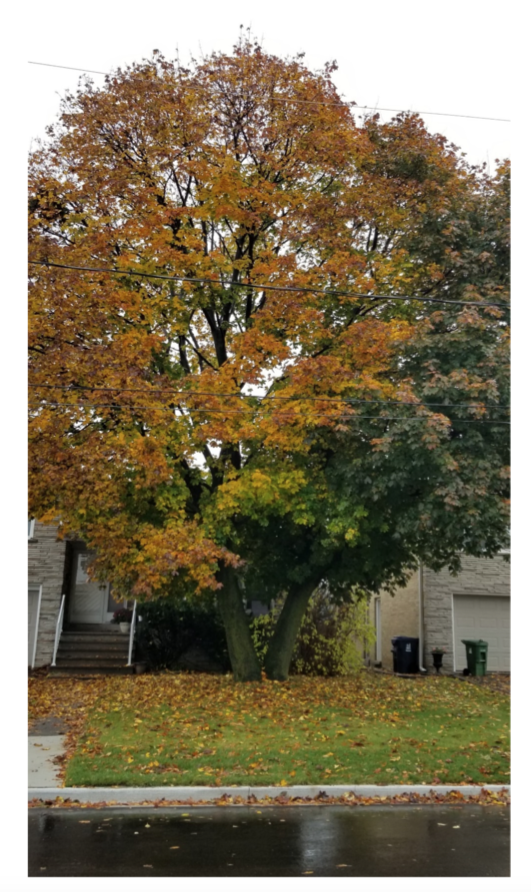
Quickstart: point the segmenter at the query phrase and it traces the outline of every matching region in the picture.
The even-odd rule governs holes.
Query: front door
[[[113,599],[109,583],[102,584],[89,578],[87,568],[88,564],[93,556],[91,552],[83,551],[76,551],[73,557],[73,563],[72,584],[69,614],[69,621],[77,623],[98,624],[110,622],[114,613],[121,605]]]

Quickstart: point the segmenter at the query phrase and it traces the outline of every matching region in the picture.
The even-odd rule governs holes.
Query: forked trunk
[[[278,620],[265,657],[264,666],[268,679],[283,681],[288,678],[289,668],[296,640],[307,605],[313,592],[319,583],[314,580],[309,580],[297,587],[293,587],[289,592]]]
[[[261,668],[254,647],[236,575],[233,569],[229,567],[223,567],[219,572],[218,577],[223,586],[219,594],[219,606],[224,625],[232,671],[235,680],[242,682],[261,680]]]

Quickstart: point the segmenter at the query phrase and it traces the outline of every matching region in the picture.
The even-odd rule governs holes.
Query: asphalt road
[[[150,876],[166,877],[253,876],[462,877],[510,877],[509,809],[501,807],[431,806],[380,806],[358,807],[335,806],[150,808],[76,809],[54,810],[43,808],[29,810],[29,876]]]

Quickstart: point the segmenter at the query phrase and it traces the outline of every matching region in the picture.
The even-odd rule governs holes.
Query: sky
[[[493,173],[497,157],[520,160],[519,187],[516,191],[516,221],[527,220],[527,140],[525,133],[528,28],[515,0],[447,0],[437,3],[415,0],[378,0],[377,4],[352,0],[268,0],[264,4],[214,0],[188,1],[151,0],[137,5],[131,0],[94,0],[76,4],[62,0],[27,0],[16,8],[12,3],[3,17],[3,120],[10,136],[1,141],[9,160],[4,164],[2,196],[16,195],[2,219],[11,262],[3,283],[4,310],[3,343],[4,419],[9,419],[8,439],[13,442],[0,519],[13,547],[4,578],[4,595],[12,605],[25,602],[22,568],[26,560],[24,536],[15,536],[15,529],[25,525],[25,280],[25,186],[27,151],[57,115],[61,95],[77,86],[80,72],[28,63],[33,62],[106,71],[149,57],[156,47],[170,60],[178,52],[183,63],[215,51],[230,52],[242,27],[249,28],[267,52],[282,56],[304,52],[307,66],[314,70],[335,59],[338,66],[333,78],[342,96],[364,106],[421,111],[429,130],[443,134],[464,151],[470,163],[486,164]],[[528,460],[526,412],[513,420],[513,449],[523,485],[516,488],[517,509],[512,541],[523,543],[522,561],[512,560],[518,622],[513,622],[513,654],[523,670],[529,657],[529,619],[528,572],[525,564],[528,506],[522,503]],[[26,888],[24,827],[25,741],[25,625],[24,621],[14,663],[19,684],[10,686],[9,722],[22,728],[17,771],[10,772],[14,786],[11,798],[21,827],[19,854],[10,889]],[[517,294],[526,296],[528,238],[526,226],[515,226]],[[514,389],[523,396],[527,378],[527,325],[519,316],[514,340],[519,359]],[[522,741],[515,746],[517,778],[528,774]],[[522,853],[516,848],[512,879],[526,875]],[[411,888],[411,880],[394,878],[393,892]],[[363,880],[370,889],[392,888],[382,880]],[[467,118],[460,115],[512,119],[512,123]],[[14,613],[5,616],[5,628],[16,630]],[[522,808],[522,792],[514,789],[514,809]],[[480,880],[466,880],[466,892],[475,892]],[[86,888],[83,880],[70,880],[69,889]],[[497,880],[497,886],[504,890],[510,881]],[[521,312],[525,299],[516,303],[515,312]],[[102,76],[93,75],[95,84],[103,83]],[[518,715],[513,725],[523,731]],[[428,114],[424,112],[451,113],[455,116]],[[385,121],[394,113],[381,111]],[[121,888],[120,881],[113,881],[113,890]]]
[[[268,52],[282,56],[304,52],[307,65],[314,70],[335,59],[339,68],[333,77],[342,96],[362,106],[444,113],[423,115],[429,130],[440,132],[464,151],[472,163],[487,163],[493,172],[496,159],[510,156],[510,123],[479,118],[509,119],[510,73],[504,62],[504,48],[507,44],[508,19],[493,15],[500,4],[451,0],[437,5],[429,16],[431,4],[408,0],[359,4],[337,0],[317,4],[276,0],[247,6],[230,0],[222,3],[209,0],[194,5],[156,0],[138,9],[123,0],[93,0],[82,8],[61,0],[29,4],[32,13],[24,48],[27,61],[107,72],[150,56],[155,47],[171,60],[178,52],[183,63],[215,51],[230,52],[239,35],[240,26],[248,28]],[[25,65],[27,140],[43,135],[45,127],[55,119],[64,90],[76,88],[80,72],[29,64]],[[103,76],[94,74],[94,84],[103,84]],[[479,117],[445,117],[447,113]],[[392,112],[381,111],[383,119],[391,118]]]

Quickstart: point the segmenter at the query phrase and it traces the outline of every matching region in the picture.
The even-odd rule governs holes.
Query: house
[[[394,596],[383,591],[371,601],[370,615],[378,633],[372,661],[386,669],[393,669],[392,640],[395,636],[405,636],[419,639],[419,667],[433,671],[431,651],[438,646],[447,650],[443,660],[443,672],[462,672],[466,667],[466,652],[462,639],[484,640],[488,642],[487,671],[510,672],[510,566],[501,553],[493,558],[462,557],[462,572],[453,577],[447,569],[437,572],[422,566]]]
[[[114,599],[109,583],[102,585],[89,579],[87,568],[91,555],[83,542],[69,539],[58,539],[58,526],[31,520],[28,524],[28,667],[33,668],[50,665],[53,660],[56,631],[58,624],[64,629],[61,639],[63,662],[71,662],[74,654],[79,661],[80,653],[85,652],[88,669],[92,654],[97,652],[106,668],[123,667],[127,661],[128,643],[126,638],[118,639],[119,630],[111,624],[114,612],[125,604]]]
[[[461,672],[466,666],[466,654],[462,639],[485,639],[488,643],[487,671],[506,672],[510,670],[510,567],[501,554],[493,558],[462,557],[462,571],[455,577],[446,570],[438,572],[422,567],[394,597],[382,590],[370,603],[369,615],[376,628],[378,638],[369,662],[387,669],[393,669],[392,638],[401,635],[419,639],[420,667],[432,669],[431,649],[444,646],[443,672]],[[85,650],[89,669],[88,651],[97,651],[107,670],[125,666],[127,661],[127,641],[117,638],[118,630],[111,623],[114,612],[125,604],[114,599],[110,585],[102,585],[89,579],[87,568],[91,555],[82,541],[58,538],[58,527],[31,520],[28,527],[28,666],[34,668],[52,664],[63,593],[64,597],[63,633],[61,637],[62,662],[72,662],[73,652],[79,659],[80,650]],[[254,615],[267,611],[267,606],[252,602],[247,606]]]

